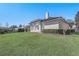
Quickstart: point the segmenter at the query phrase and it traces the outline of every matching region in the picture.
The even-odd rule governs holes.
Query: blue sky
[[[17,4],[13,3],[15,4],[9,3],[10,4],[6,3],[7,4],[3,3],[5,4],[1,3],[0,4],[0,24],[5,25],[8,21],[9,25],[13,25],[13,24],[17,25],[22,24],[27,24],[31,21],[36,19],[40,19],[38,18],[43,19],[45,18],[45,12],[48,11],[50,16],[54,17],[55,16],[61,16],[65,18],[66,19],[70,19],[74,20],[75,15],[77,12],[78,10],[79,12],[79,4],[67,4],[69,3],[65,4],[64,3],[62,4],[63,3],[60,4],[56,3],[58,4],[54,3],[49,4],[51,3],[47,4],[49,3],[36,3],[38,4],[34,3],[36,4],[32,3],[27,4],[29,3],[15,3]]]

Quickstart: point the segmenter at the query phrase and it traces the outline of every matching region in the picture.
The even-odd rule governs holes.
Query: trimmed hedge
[[[76,31],[73,29],[71,29],[71,33],[74,33]]]
[[[43,29],[42,32],[45,33],[57,33],[57,30],[55,29]]]
[[[24,28],[20,28],[19,27],[18,32],[24,32]]]
[[[66,30],[60,29],[45,29],[41,31],[44,33],[53,33],[64,34],[69,35],[74,32],[76,31],[71,29]]]

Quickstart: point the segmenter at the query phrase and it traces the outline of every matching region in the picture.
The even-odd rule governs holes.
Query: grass
[[[77,55],[75,56],[79,55],[79,36],[77,35],[66,35],[66,36],[54,34],[49,34],[35,33],[23,32],[25,33],[13,33],[0,35],[0,55],[3,56],[71,56],[72,55],[74,56]]]
[[[79,35],[79,32],[75,32],[72,34]]]

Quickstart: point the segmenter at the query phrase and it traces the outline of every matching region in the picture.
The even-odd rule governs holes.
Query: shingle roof
[[[40,22],[52,20],[55,21],[62,21],[69,24],[63,17],[50,17],[47,19],[37,19],[29,23],[32,23],[40,21]]]

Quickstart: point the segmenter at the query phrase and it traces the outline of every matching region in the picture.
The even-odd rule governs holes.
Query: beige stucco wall
[[[48,20],[50,21],[46,21],[42,22],[44,23],[44,29],[67,29],[65,30],[70,29],[70,27],[68,23],[64,21],[60,20],[54,20],[56,21],[52,20]],[[48,25],[49,24],[46,23],[53,23]]]
[[[34,22],[34,26],[30,26],[30,32],[41,32],[41,25],[39,21],[38,22]],[[37,29],[37,27],[38,25],[39,29]]]
[[[44,29],[59,29],[59,24],[52,24],[50,25],[44,25]]]
[[[47,20],[49,21],[45,21],[43,22],[37,21],[33,23],[34,25],[35,26],[30,26],[30,32],[41,32],[42,29],[66,29],[64,30],[70,29],[70,28],[69,24],[61,20],[55,20],[57,21],[51,20]],[[37,29],[36,28],[37,24],[39,26],[39,30]],[[49,23],[49,24],[48,25],[48,23]],[[50,23],[51,23],[51,24],[50,25]]]

